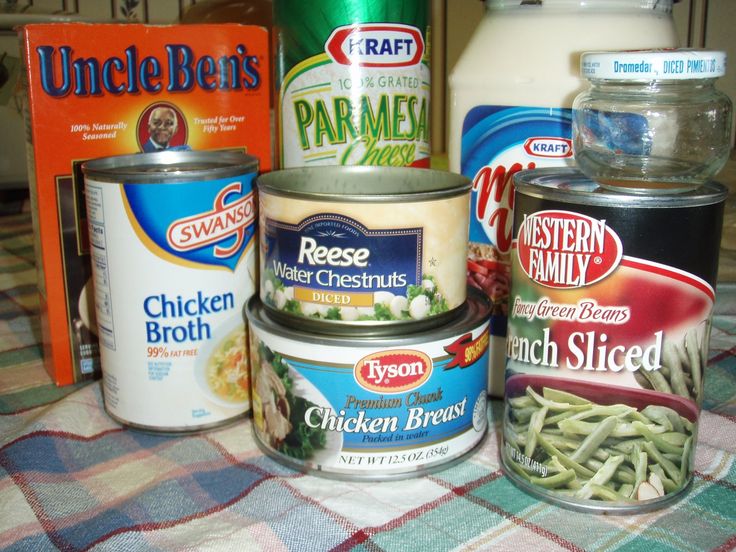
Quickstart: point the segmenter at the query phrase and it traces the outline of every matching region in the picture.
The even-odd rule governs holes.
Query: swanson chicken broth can
[[[338,333],[359,330],[376,334],[394,333],[401,327],[417,329],[441,323],[463,304],[466,298],[465,263],[468,227],[470,182],[464,177],[440,171],[377,167],[321,167],[293,169],[269,173],[258,178],[260,242],[260,296],[272,317],[288,325],[296,323],[315,332]]]
[[[321,165],[358,165],[430,167],[429,106],[430,82],[428,32],[429,13],[427,0],[312,0],[274,0],[275,40],[277,45],[276,84],[279,112],[278,138],[280,168]]]
[[[521,487],[562,505],[592,512],[628,513],[661,507],[681,495],[691,481],[711,322],[726,188],[711,182],[696,190],[678,194],[639,195],[607,191],[572,168],[518,172],[515,180],[516,189],[511,296],[508,325],[503,460],[507,472]]]
[[[481,441],[487,430],[486,398],[489,301],[481,293],[471,292],[466,303],[453,320],[440,327],[425,331],[382,338],[317,335],[286,327],[273,320],[258,298],[254,297],[248,302],[247,313],[250,329],[254,430],[259,445],[272,457],[290,467],[330,477],[360,479],[388,479],[415,476],[441,468],[471,452]]]
[[[164,152],[103,158],[84,163],[86,195],[97,321],[100,339],[105,407],[113,418],[133,427],[157,431],[193,431],[220,425],[248,411],[250,404],[245,330],[242,325],[241,308],[254,291],[256,210],[252,185],[258,166],[256,158],[235,152]]]

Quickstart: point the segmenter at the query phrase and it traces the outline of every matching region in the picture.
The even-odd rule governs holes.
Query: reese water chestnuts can
[[[562,505],[594,512],[635,512],[662,506],[681,494],[691,480],[714,299],[725,187],[711,182],[691,192],[649,195],[607,191],[572,168],[522,171],[515,177],[516,195],[508,333],[502,459],[507,472],[521,487]]]
[[[96,159],[83,164],[97,320],[101,350],[105,407],[112,417],[129,426],[155,431],[192,431],[218,426],[247,412],[250,404],[245,332],[240,312],[246,300],[254,293],[256,211],[252,183],[257,171],[257,158],[233,152],[171,151]]]
[[[486,395],[489,300],[479,292],[472,290],[466,303],[446,325],[412,333],[397,333],[387,337],[317,335],[276,323],[257,297],[248,302],[247,313],[250,329],[254,429],[257,442],[266,453],[287,466],[320,475],[350,479],[389,479],[416,476],[445,467],[474,450],[487,431]]]
[[[258,177],[260,242],[260,297],[274,319],[321,333],[346,333],[360,328],[362,333],[393,334],[401,327],[416,329],[438,325],[462,305],[466,298],[465,265],[468,226],[470,182],[464,177],[440,171],[379,167],[322,167],[292,169],[266,174]]]

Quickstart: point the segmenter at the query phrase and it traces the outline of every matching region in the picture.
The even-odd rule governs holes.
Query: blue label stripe
[[[464,122],[461,146],[461,173],[471,178],[484,166],[491,165],[498,156],[508,149],[522,145],[528,138],[538,136],[571,138],[572,128],[572,116],[570,109],[479,106],[469,112]]]
[[[353,364],[327,365],[312,361],[281,355],[284,360],[295,373],[295,380],[300,377],[308,381],[318,394],[308,390],[309,397],[304,397],[318,406],[331,408],[331,415],[351,418],[362,412],[367,420],[389,416],[397,419],[397,431],[381,432],[381,436],[391,440],[378,442],[372,439],[371,435],[361,432],[342,432],[343,451],[389,451],[397,449],[409,450],[432,443],[444,441],[463,433],[473,426],[473,407],[479,393],[485,393],[486,386],[488,351],[467,367],[444,370],[455,359],[450,355],[433,359],[433,368],[429,379],[417,388],[394,393],[387,389],[385,393],[363,389],[355,378]],[[412,408],[416,409],[415,415],[422,419],[426,416],[432,417],[432,412],[445,409],[459,409],[448,414],[447,419],[439,424],[406,429]],[[348,406],[350,397],[359,401],[398,401],[396,406],[366,407]],[[463,414],[459,414],[460,404],[464,401]],[[434,394],[439,394],[427,402],[422,402]]]
[[[423,244],[423,228],[369,229],[354,219],[335,213],[323,213],[306,218],[296,225],[267,218],[265,235],[266,249],[265,266],[274,273],[285,286],[294,286],[325,291],[358,292],[390,291],[395,294],[405,295],[407,285],[418,285],[422,278]],[[319,263],[310,255],[317,248],[356,252],[360,250],[368,250],[368,256],[361,265],[348,260],[340,259],[339,264]]]
[[[225,231],[212,242],[205,243],[208,233],[213,234],[217,227],[213,225],[226,217],[215,220],[218,213],[251,194],[254,174],[247,174],[233,178],[177,183],[123,184],[123,195],[132,225],[147,247],[156,255],[168,260],[172,258],[201,265],[220,266],[234,271],[245,252],[252,245],[256,229],[255,218],[245,227],[234,225],[232,232]],[[204,220],[194,230],[202,233],[196,237],[203,243],[185,251],[175,249],[169,240],[168,232],[173,223],[198,217]],[[240,183],[240,192],[233,191],[231,184]],[[229,250],[226,256],[217,256],[218,250]],[[218,206],[218,200],[223,204]]]

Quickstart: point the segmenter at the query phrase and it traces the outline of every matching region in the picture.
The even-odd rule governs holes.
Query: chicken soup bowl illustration
[[[245,329],[242,323],[220,333],[224,337],[201,348],[199,361],[195,373],[195,377],[200,388],[207,398],[220,406],[238,408],[248,404],[250,395],[250,381],[246,345],[246,336]]]

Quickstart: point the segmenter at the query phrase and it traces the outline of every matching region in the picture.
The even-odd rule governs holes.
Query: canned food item
[[[725,74],[726,54],[718,51],[682,49],[613,52],[586,52],[581,57],[581,69],[591,88],[577,96],[573,105],[573,137],[576,162],[584,173],[606,187],[650,194],[659,191],[681,191],[696,188],[716,175],[725,164],[731,152],[731,133],[732,105],[728,96],[714,87],[717,79]]]
[[[97,159],[83,164],[97,320],[100,341],[105,408],[113,418],[132,427],[156,431],[192,431],[218,426],[247,412],[250,405],[246,339],[240,313],[245,302],[255,291],[255,205],[252,184],[258,165],[256,158],[235,152],[193,152],[189,151],[130,155]]]
[[[470,182],[464,177],[441,171],[419,171],[407,168],[347,167],[295,168],[258,177],[260,242],[260,296],[272,317],[286,324],[297,324],[312,331],[331,333],[349,332],[357,328],[376,334],[394,334],[403,326],[415,329],[439,324],[464,303],[466,297],[465,266],[468,227]]]
[[[561,505],[592,512],[628,513],[658,508],[678,497],[690,483],[711,323],[724,201],[726,188],[714,182],[686,194],[648,195],[608,192],[579,172],[568,168],[519,172],[515,182],[516,190],[511,294],[507,344],[506,390],[502,458],[507,472],[521,487]]]
[[[321,165],[368,165],[430,167],[429,106],[430,82],[428,32],[429,17],[427,0],[374,0],[367,2],[360,0],[274,0],[277,57],[276,80],[279,114],[278,137],[281,168]]]
[[[481,441],[487,430],[486,397],[489,301],[481,293],[472,292],[465,305],[452,321],[441,327],[418,333],[398,334],[384,338],[360,336],[330,336],[316,335],[279,325],[255,296],[247,304],[247,316],[250,327],[254,428],[257,442],[268,455],[289,467],[330,477],[350,479],[389,479],[416,476],[441,468],[471,452]]]

